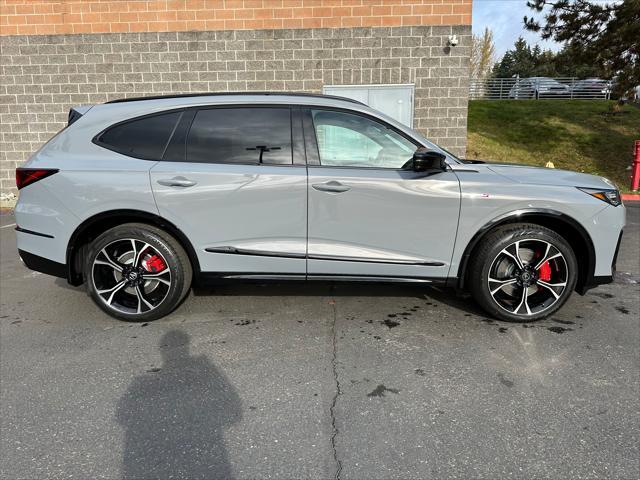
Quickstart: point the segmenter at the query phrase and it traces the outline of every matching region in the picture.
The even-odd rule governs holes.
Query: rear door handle
[[[326,192],[338,193],[342,193],[347,191],[351,189],[351,187],[343,184],[337,181],[328,181],[328,182],[316,184],[312,184],[312,187],[316,190]]]
[[[164,186],[185,187],[190,187],[196,185],[197,182],[193,181],[181,176],[177,176],[170,179],[161,179],[157,181],[157,183]]]

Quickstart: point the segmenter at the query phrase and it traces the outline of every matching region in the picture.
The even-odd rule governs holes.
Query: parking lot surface
[[[343,478],[638,478],[640,474],[640,205],[628,206],[628,222],[619,258],[616,283],[593,290],[583,297],[575,294],[556,316],[534,324],[512,324],[489,320],[472,302],[449,291],[402,285],[349,285],[309,284],[232,286],[192,294],[172,316],[147,324],[127,324],[110,318],[95,307],[82,288],[72,288],[64,281],[26,270],[17,255],[11,214],[0,215],[0,322],[1,438],[0,477],[5,478]]]

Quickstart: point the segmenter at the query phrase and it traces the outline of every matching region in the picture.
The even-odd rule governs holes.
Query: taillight
[[[16,168],[16,185],[19,190],[29,185],[58,172],[58,169],[42,169],[20,168]]]

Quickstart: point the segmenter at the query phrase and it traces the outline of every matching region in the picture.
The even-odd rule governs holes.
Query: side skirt
[[[445,286],[449,283],[446,278],[416,277],[376,276],[332,275],[284,274],[232,272],[202,272],[196,279],[195,286],[202,286],[233,283],[267,283],[272,282],[276,283],[285,282],[317,281],[322,282],[356,282],[367,283],[371,282],[386,283],[417,283],[441,286]]]

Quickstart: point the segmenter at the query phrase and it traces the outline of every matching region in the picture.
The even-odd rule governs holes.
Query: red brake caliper
[[[153,273],[157,273],[163,271],[166,267],[166,265],[162,259],[159,255],[153,255],[147,259],[143,263],[143,267],[148,271]]]
[[[538,268],[539,278],[541,280],[547,282],[551,280],[551,273],[552,273],[550,265],[548,261],[546,261]]]

